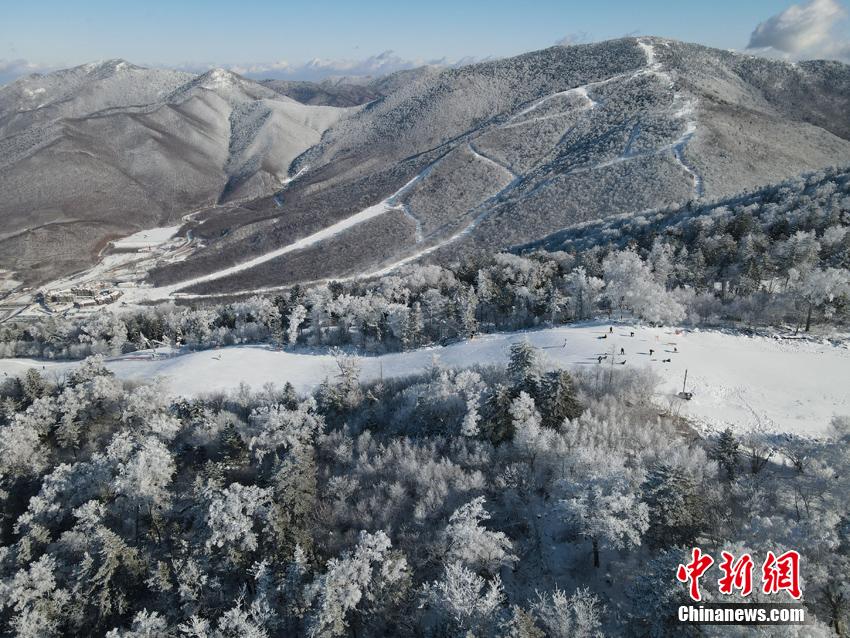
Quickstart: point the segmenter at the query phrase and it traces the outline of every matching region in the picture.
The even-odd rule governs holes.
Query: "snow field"
[[[526,338],[539,349],[548,365],[598,374],[602,384],[610,370],[637,366],[652,368],[661,378],[655,399],[660,408],[677,411],[705,431],[729,426],[741,433],[760,426],[763,430],[816,436],[826,433],[833,415],[850,415],[850,347],[802,340],[791,341],[711,331],[688,331],[616,324],[611,334],[607,324],[592,323],[517,333],[485,335],[444,347],[431,347],[409,352],[360,357],[361,380],[408,375],[423,371],[435,361],[452,368],[507,363],[511,344]],[[168,391],[175,395],[192,396],[231,389],[243,382],[256,389],[269,382],[279,386],[290,381],[299,393],[310,392],[338,370],[332,356],[303,350],[277,351],[261,344],[195,352],[153,360],[149,351],[111,359],[107,366],[121,378],[131,380],[162,378]],[[46,374],[61,374],[76,366],[75,362],[52,363],[18,359],[0,359],[0,373],[20,374],[28,367],[44,368]],[[693,400],[684,402],[673,395],[681,389],[686,368],[688,372],[687,390],[693,392]],[[608,355],[600,365],[597,357]]]

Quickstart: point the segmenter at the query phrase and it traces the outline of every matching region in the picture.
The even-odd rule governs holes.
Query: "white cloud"
[[[758,25],[752,33],[747,48],[780,52],[795,59],[820,58],[850,59],[850,39],[838,32],[838,26],[847,16],[847,10],[836,0],[810,0],[806,3],[792,5],[782,12],[771,17]]]
[[[0,59],[0,85],[10,82],[21,76],[33,73],[51,70],[52,68],[22,59],[8,60]]]
[[[578,31],[576,32],[568,33],[553,43],[557,46],[568,46],[587,43],[591,41],[591,37],[590,34],[584,31]]]
[[[212,63],[187,63],[176,65],[178,69],[199,73],[212,68],[221,67],[254,79],[278,79],[311,80],[315,81],[330,77],[349,76],[380,76],[401,70],[414,68],[425,65],[444,66],[460,66],[476,62],[483,59],[468,57],[452,61],[445,58],[428,60],[404,58],[389,50],[378,54],[359,59],[335,59],[317,58],[301,63],[291,63],[284,60],[272,62],[230,64]]]

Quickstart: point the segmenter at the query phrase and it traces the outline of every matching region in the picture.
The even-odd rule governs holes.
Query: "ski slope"
[[[177,226],[154,228],[140,231],[112,242],[114,248],[128,250],[137,250],[143,248],[148,248],[162,244],[169,240],[180,230],[181,226]]]
[[[748,431],[759,423],[767,430],[812,435],[825,434],[833,415],[850,415],[850,349],[848,345],[754,337],[711,331],[690,331],[677,334],[673,329],[615,325],[613,334],[608,334],[608,324],[591,323],[525,332],[488,335],[444,347],[360,358],[362,380],[405,375],[422,371],[436,358],[443,366],[459,368],[480,364],[505,364],[512,343],[525,338],[538,347],[550,366],[605,372],[625,359],[625,366],[651,367],[661,379],[655,399],[660,407],[676,409],[706,430],[731,426],[738,431]],[[182,354],[152,361],[149,351],[111,359],[107,366],[123,379],[142,380],[161,377],[172,394],[190,396],[230,389],[244,382],[256,389],[269,382],[279,386],[289,381],[300,392],[308,392],[337,371],[332,356],[303,350],[279,351],[258,344]],[[44,368],[44,373],[60,375],[78,364],[72,362],[53,363],[16,359],[1,359],[0,373],[19,374],[29,367]],[[681,387],[685,369],[688,373],[688,390],[695,394],[689,403],[672,397]],[[608,354],[608,358],[599,365],[598,356]]]

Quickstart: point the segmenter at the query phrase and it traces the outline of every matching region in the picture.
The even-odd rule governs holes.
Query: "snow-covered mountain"
[[[627,38],[595,44],[552,48],[506,59],[406,76],[397,85],[330,130],[292,165],[299,178],[273,197],[258,200],[237,210],[210,212],[196,231],[210,243],[205,251],[153,273],[156,284],[183,284],[186,292],[205,293],[246,290],[305,281],[383,273],[416,259],[441,259],[533,241],[562,228],[593,219],[726,196],[828,166],[850,164],[850,66],[819,62],[792,65],[658,38]]]
[[[5,224],[0,242],[0,268],[19,271],[18,279],[39,280],[87,263],[107,236],[175,221],[192,210],[193,254],[153,270],[151,280],[162,289],[203,294],[252,290],[315,280],[381,274],[415,260],[439,260],[527,243],[588,220],[724,197],[829,166],[850,164],[850,66],[823,62],[789,64],[649,36],[550,49],[458,68],[424,68],[366,82],[356,94],[346,81],[316,85],[254,82],[220,69],[196,77],[113,62],[24,79],[0,90],[0,189],[9,195],[0,205]],[[296,103],[287,92],[309,102],[370,101],[345,109]]]
[[[215,69],[199,76],[176,71],[141,68],[119,59],[41,75],[30,75],[0,89],[0,216],[0,266],[19,272],[19,278],[38,282],[89,264],[107,239],[144,228],[169,224],[200,207],[262,196],[279,189],[294,158],[319,141],[324,130],[351,111],[327,106],[307,106],[226,70]]]

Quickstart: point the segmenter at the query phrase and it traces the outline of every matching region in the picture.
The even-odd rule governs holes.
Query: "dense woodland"
[[[50,317],[37,322],[0,325],[0,356],[31,356],[51,358],[81,358],[93,354],[113,354],[157,344],[201,348],[252,342],[269,342],[277,345],[352,346],[369,351],[401,350],[492,332],[583,320],[601,314],[628,314],[653,323],[761,327],[807,332],[813,329],[847,327],[850,312],[850,172],[833,170],[720,202],[589,224],[513,253],[471,256],[451,266],[417,265],[374,282],[335,282],[308,288],[296,286],[277,296],[193,307],[166,305],[118,313],[98,312],[83,318]]]
[[[193,400],[170,401],[160,387],[120,383],[95,356],[61,380],[46,379],[33,370],[21,379],[4,379],[0,423],[0,623],[10,635],[33,637],[69,635],[237,637],[288,636],[501,636],[514,638],[689,635],[689,629],[672,623],[675,606],[686,601],[687,590],[673,575],[694,543],[711,554],[800,550],[805,604],[818,620],[806,627],[767,628],[761,635],[846,636],[850,622],[848,493],[850,476],[850,420],[836,417],[831,438],[818,441],[753,433],[699,438],[673,413],[650,403],[655,379],[638,370],[596,371],[575,375],[545,368],[528,342],[514,344],[508,367],[453,371],[436,366],[420,376],[361,385],[355,359],[339,358],[339,373],[307,398],[274,386]],[[755,628],[702,627],[699,636],[751,635]],[[715,567],[704,580],[705,600],[717,600]],[[791,601],[783,591],[777,596],[754,594],[755,600]]]

